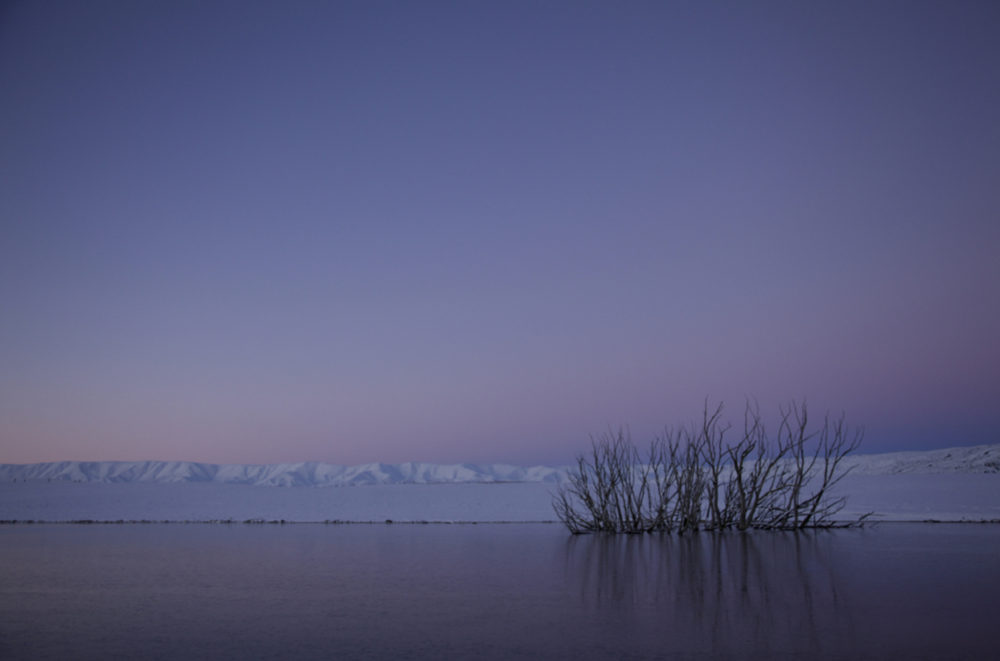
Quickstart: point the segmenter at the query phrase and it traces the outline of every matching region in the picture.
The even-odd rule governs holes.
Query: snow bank
[[[552,486],[536,482],[492,484],[381,485],[332,488],[295,487],[269,488],[243,484],[193,483],[186,484],[134,483],[76,483],[63,481],[0,483],[0,520],[73,521],[246,521],[251,520],[305,522],[343,521],[348,522],[515,522],[551,521],[555,518],[550,505]]]
[[[303,522],[343,521],[356,522],[535,522],[555,520],[550,501],[555,487],[541,482],[385,485],[331,488],[302,487],[272,488],[243,484],[197,483],[28,482],[0,482],[0,520],[74,521],[85,520],[108,521],[241,521],[253,520]],[[848,498],[846,518],[874,511],[874,520],[891,521],[1000,521],[1000,474],[914,473],[883,475],[849,475],[838,487]]]

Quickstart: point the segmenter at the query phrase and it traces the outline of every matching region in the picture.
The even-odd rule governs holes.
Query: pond
[[[0,525],[0,658],[349,658],[354,659],[503,658],[849,659],[906,658],[913,659],[992,658],[1000,609],[1000,525],[884,524],[864,529],[798,533],[698,534],[682,536],[572,536],[556,524],[432,525],[212,524],[88,525]]]

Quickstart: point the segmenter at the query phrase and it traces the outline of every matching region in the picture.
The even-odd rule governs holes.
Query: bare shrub
[[[773,440],[768,436],[757,404],[746,403],[742,436],[730,443],[725,437],[732,425],[722,419],[723,404],[711,408],[706,400],[701,425],[666,430],[651,442],[644,456],[632,443],[627,430],[610,431],[591,440],[591,453],[579,456],[566,484],[560,486],[552,501],[556,514],[572,533],[602,532],[629,533],[738,529],[798,529],[862,524],[868,515],[849,521],[836,520],[847,499],[830,491],[850,471],[843,468],[842,460],[860,446],[864,430],[849,431],[842,416],[832,422],[827,414],[819,428],[810,432],[806,405],[794,402],[781,408],[777,435]]]

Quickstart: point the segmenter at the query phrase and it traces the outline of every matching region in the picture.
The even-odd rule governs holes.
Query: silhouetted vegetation
[[[848,430],[844,416],[831,420],[828,414],[814,430],[810,428],[806,404],[793,403],[781,408],[775,437],[768,436],[757,404],[746,403],[742,435],[730,441],[726,436],[733,426],[722,419],[723,405],[710,408],[706,402],[701,424],[669,429],[650,443],[643,456],[626,431],[608,432],[592,440],[590,454],[580,455],[567,483],[559,488],[552,504],[558,517],[573,533],[601,532],[630,533],[738,529],[799,529],[859,525],[868,515],[845,521],[834,518],[845,506],[846,497],[834,494],[832,489],[848,472],[841,462],[861,444],[863,429]]]

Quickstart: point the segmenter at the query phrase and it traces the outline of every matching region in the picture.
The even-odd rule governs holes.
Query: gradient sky
[[[641,443],[663,426],[697,418],[704,399],[723,400],[737,419],[748,394],[769,411],[792,398],[807,398],[816,415],[829,408],[866,427],[866,452],[1000,442],[1000,4],[993,2],[184,2],[4,2],[0,18],[0,462],[157,459],[256,463],[311,460],[348,464],[372,461],[564,463],[609,425],[627,424]]]

